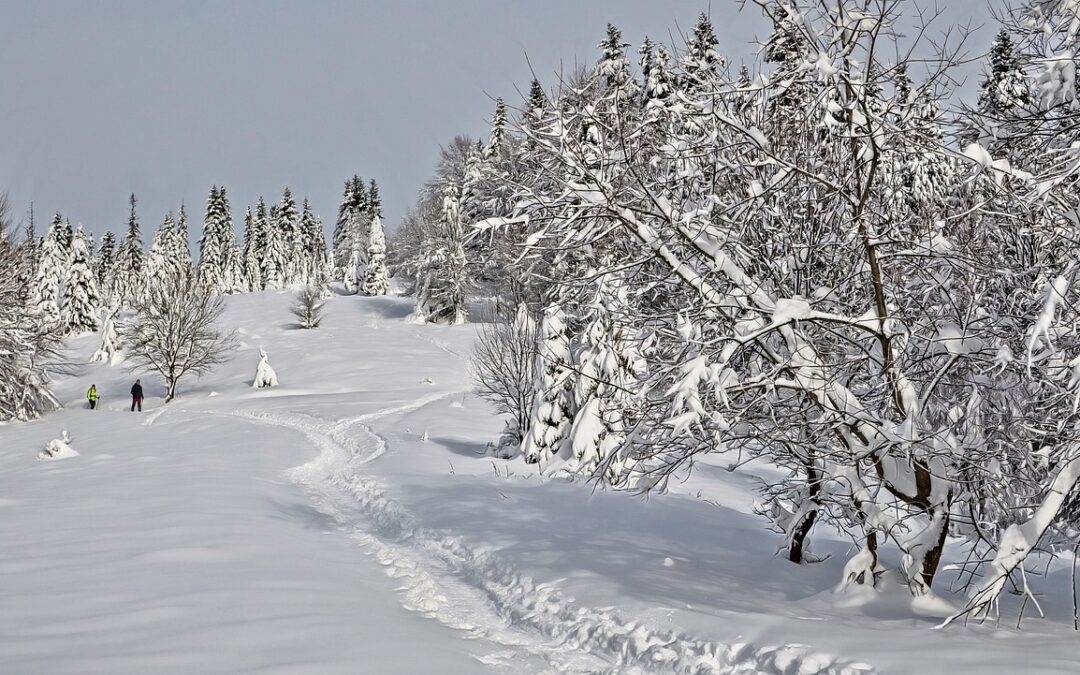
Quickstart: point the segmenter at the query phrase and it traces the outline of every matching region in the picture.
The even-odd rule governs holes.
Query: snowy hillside
[[[182,383],[178,399],[163,408],[161,383],[148,377],[145,413],[128,411],[131,375],[120,367],[90,366],[56,384],[65,409],[34,422],[0,427],[0,672],[9,673],[703,672],[738,673],[1068,673],[1080,652],[1067,620],[1069,600],[1042,599],[1054,621],[1026,618],[1022,634],[1007,625],[931,631],[948,607],[911,605],[910,594],[899,585],[869,601],[831,593],[849,549],[837,539],[821,564],[798,567],[775,556],[777,541],[752,511],[754,485],[748,474],[701,466],[691,481],[647,500],[537,476],[533,467],[483,456],[484,444],[497,436],[501,423],[473,396],[466,361],[476,326],[418,326],[404,321],[412,306],[406,298],[334,297],[322,329],[297,330],[288,312],[289,294],[267,292],[229,297],[225,324],[237,327],[242,344],[233,360],[200,382]],[[264,390],[250,387],[261,348],[268,353],[282,386]],[[76,457],[39,461],[38,452],[67,429]],[[96,335],[73,341],[74,360],[86,361],[97,345]],[[92,382],[102,395],[100,410],[88,411],[81,397]]]

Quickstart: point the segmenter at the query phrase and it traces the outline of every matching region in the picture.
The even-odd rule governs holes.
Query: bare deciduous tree
[[[123,340],[133,370],[149,369],[158,372],[165,379],[167,388],[166,403],[174,399],[179,379],[188,374],[202,375],[227,360],[227,354],[235,345],[234,335],[218,329],[217,322],[224,310],[224,302],[207,287],[192,279],[179,279],[171,282],[163,292],[140,303],[135,317],[124,329]]]
[[[305,329],[311,329],[318,328],[323,318],[322,311],[325,305],[320,289],[313,285],[308,285],[298,292],[295,303],[289,310],[298,318],[300,326]]]
[[[526,431],[535,395],[534,386],[538,332],[535,322],[529,315],[527,307],[522,303],[512,318],[497,317],[494,321],[482,324],[472,358],[472,362],[478,395],[490,403],[497,412],[511,417],[498,446],[511,449],[511,454],[515,454]]]

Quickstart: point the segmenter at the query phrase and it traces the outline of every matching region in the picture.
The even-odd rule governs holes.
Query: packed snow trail
[[[561,592],[556,583],[539,583],[514,571],[493,552],[476,549],[450,533],[421,526],[372,479],[361,474],[362,466],[386,452],[387,443],[363,422],[419,408],[460,391],[425,396],[412,403],[330,423],[302,414],[274,412],[238,412],[233,414],[256,423],[286,428],[304,434],[321,453],[313,460],[290,471],[290,477],[310,491],[317,507],[367,548],[393,578],[403,580],[404,606],[476,637],[542,657],[550,668],[567,673],[585,672],[730,674],[867,675],[874,671],[868,666],[821,654],[804,645],[756,646],[741,642],[725,643],[708,641],[624,620],[611,610],[578,606]]]

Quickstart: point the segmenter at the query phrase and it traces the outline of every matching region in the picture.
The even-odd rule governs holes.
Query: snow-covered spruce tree
[[[33,291],[30,302],[30,310],[37,319],[49,331],[61,326],[60,303],[61,285],[69,263],[69,252],[61,244],[61,233],[64,228],[64,220],[61,214],[57,212],[40,246],[37,258],[38,262],[33,284]]]
[[[92,259],[88,249],[86,237],[80,226],[73,234],[70,262],[65,275],[63,303],[61,309],[61,328],[66,335],[76,335],[97,330],[99,326],[98,313],[101,301],[92,267]]]
[[[685,81],[685,88],[692,93],[705,92],[710,84],[714,82],[726,64],[726,60],[716,49],[718,42],[710,18],[703,12],[699,17],[691,35],[687,42],[687,48],[682,59],[683,74]]]
[[[172,254],[170,241],[175,225],[171,212],[165,216],[163,224],[159,227],[152,240],[145,267],[147,291],[152,294],[159,293],[169,286],[169,282],[173,276],[173,269],[168,260]]]
[[[262,230],[264,234],[263,244],[260,257],[263,285],[267,289],[281,289],[287,285],[288,262],[288,252],[279,226],[276,205],[270,207],[270,216],[266,216],[263,202],[260,198],[256,214],[256,219],[264,223]]]
[[[389,291],[389,280],[386,265],[386,244],[380,215],[376,214],[372,217],[369,229],[367,259],[364,281],[360,291],[366,295],[371,296],[386,295]]]
[[[192,274],[192,259],[189,241],[189,231],[185,206],[181,203],[173,234],[170,239],[171,245],[171,253],[169,258],[178,276],[187,276]]]
[[[245,293],[250,290],[245,272],[243,255],[239,245],[234,242],[230,244],[223,282],[223,291],[228,294]]]
[[[423,280],[418,283],[416,310],[417,316],[428,322],[454,325],[464,323],[467,317],[466,288],[468,282],[466,276],[466,263],[460,209],[460,189],[448,184],[444,192],[442,214],[439,225],[425,241],[424,256],[420,271]]]
[[[229,214],[223,187],[219,189],[215,184],[211,189],[207,202],[206,212],[203,223],[203,232],[200,241],[199,260],[197,272],[200,281],[215,292],[226,292],[225,279],[229,263],[229,256],[233,238],[231,219]]]
[[[145,259],[136,210],[137,201],[133,193],[129,199],[130,211],[126,234],[118,251],[113,282],[113,290],[120,303],[125,306],[131,306],[142,298],[145,290],[144,286],[145,272],[144,274]]]
[[[580,347],[575,356],[575,386],[573,392],[575,414],[570,431],[571,448],[582,472],[593,473],[603,466],[609,482],[623,481],[628,436],[639,415],[637,408],[638,379],[643,375],[644,364],[639,352],[639,338],[630,333],[632,317],[627,314],[629,306],[626,287],[617,276],[606,276],[598,280],[598,291],[580,340]]]
[[[347,256],[343,255],[346,250],[347,232],[347,225],[351,212],[357,182],[360,182],[358,176],[355,175],[345,181],[342,199],[339,205],[338,213],[331,239],[332,255],[334,270],[334,279],[339,281],[344,279],[343,273],[344,267],[347,262]]]
[[[114,235],[111,231],[107,231],[102,238],[101,244],[97,252],[95,263],[95,270],[99,291],[105,300],[112,299],[115,280],[115,271],[117,260],[116,240]]]
[[[179,381],[188,374],[201,375],[207,373],[215,366],[227,361],[236,344],[233,334],[224,332],[216,324],[224,310],[224,303],[214,290],[196,278],[173,280],[171,287],[157,297],[146,298],[136,306],[136,315],[124,328],[122,338],[129,365],[133,371],[152,371],[161,375],[166,383],[166,403],[175,398]]]
[[[297,318],[302,329],[314,329],[319,327],[323,317],[322,313],[325,305],[321,290],[318,286],[308,284],[297,293],[296,300],[290,310]]]
[[[244,233],[242,254],[244,274],[249,290],[255,291],[263,289],[262,273],[259,255],[261,243],[265,237],[259,228],[263,220],[254,218],[250,206],[246,210],[244,221]]]
[[[285,266],[283,270],[284,280],[284,286],[290,286],[300,282],[300,278],[303,267],[302,259],[302,247],[299,214],[295,200],[290,190],[287,186],[283,192],[276,214],[276,226],[285,255]]]
[[[58,408],[59,404],[48,390],[48,377],[42,362],[54,355],[57,344],[56,333],[43,329],[39,319],[27,308],[18,279],[28,273],[23,269],[29,262],[29,256],[21,248],[26,242],[17,242],[12,236],[12,228],[9,220],[6,196],[0,192],[0,421],[34,419],[44,412]]]
[[[540,327],[540,340],[537,347],[536,364],[534,371],[533,406],[529,416],[528,427],[521,444],[521,451],[527,463],[545,463],[555,457],[566,460],[571,457],[569,434],[574,415],[572,390],[574,386],[573,357],[564,314],[560,306],[554,304],[546,308]]]
[[[483,152],[484,158],[491,158],[500,154],[507,145],[508,129],[507,110],[506,105],[503,99],[500,97],[496,99],[496,104],[491,126],[488,142],[484,147]]]
[[[90,359],[91,363],[101,363],[112,364],[118,359],[121,343],[119,335],[116,327],[115,318],[119,308],[106,306],[100,310],[101,322],[100,334],[101,338],[99,346]]]
[[[327,250],[321,220],[315,216],[306,196],[303,201],[300,219],[300,231],[303,268],[299,279],[300,283],[309,284],[322,284],[327,262]]]

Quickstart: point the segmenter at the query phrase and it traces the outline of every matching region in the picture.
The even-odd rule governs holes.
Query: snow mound
[[[57,461],[78,456],[80,454],[69,445],[70,441],[66,430],[62,433],[61,438],[50,440],[38,455],[38,460],[51,461]]]

